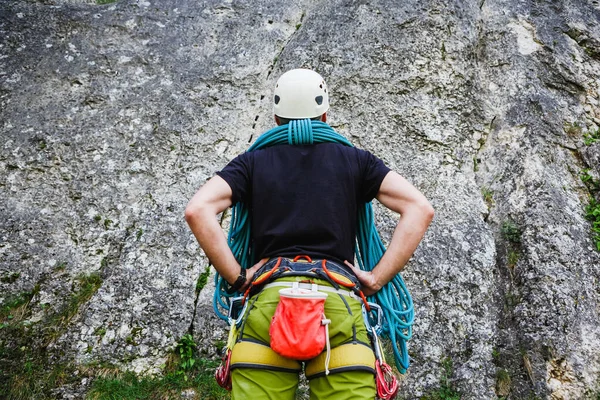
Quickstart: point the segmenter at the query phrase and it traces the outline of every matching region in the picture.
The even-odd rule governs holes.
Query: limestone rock
[[[315,68],[326,78],[332,93],[331,125],[361,148],[371,150],[425,193],[436,210],[436,219],[403,275],[415,301],[416,319],[410,350],[412,365],[402,382],[401,395],[408,399],[433,394],[443,386],[461,394],[463,399],[528,398],[577,399],[596,398],[600,392],[600,260],[584,210],[590,196],[600,195],[580,180],[583,171],[600,180],[600,141],[586,145],[583,137],[599,135],[600,117],[600,10],[595,2],[486,1],[470,2],[371,1],[161,0],[122,0],[114,2],[83,0],[3,0],[0,9],[0,304],[26,293],[30,298],[24,318],[53,356],[83,366],[101,362],[142,373],[157,373],[180,337],[191,329],[205,355],[217,356],[218,342],[226,339],[226,325],[212,313],[212,276],[200,291],[196,283],[208,264],[183,219],[183,209],[197,188],[271,125],[271,87],[282,72],[295,67]],[[390,238],[398,217],[376,205],[376,218],[384,241]],[[63,398],[78,398],[90,384],[86,379],[79,389],[56,389]],[[48,335],[47,321],[61,322]],[[0,345],[11,339],[0,328]]]

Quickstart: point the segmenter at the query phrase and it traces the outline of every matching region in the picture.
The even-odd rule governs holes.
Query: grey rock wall
[[[584,135],[594,134],[600,125],[600,6],[597,1],[348,1],[249,1],[124,0],[102,6],[92,1],[4,1],[0,8],[0,304],[28,291],[32,297],[23,319],[50,357],[83,366],[105,362],[141,373],[157,373],[178,339],[191,329],[206,355],[215,356],[219,341],[226,339],[225,325],[212,314],[212,276],[202,289],[196,283],[208,263],[182,219],[184,207],[197,188],[271,125],[271,88],[281,72],[294,67],[313,67],[325,77],[332,92],[331,124],[358,146],[373,152],[424,191],[436,209],[436,219],[403,275],[416,303],[415,335],[409,346],[413,364],[402,380],[401,396],[410,400],[436,392],[445,376],[464,399],[596,399],[600,390],[600,260],[584,210],[592,190],[581,181],[583,171],[600,180],[600,142],[584,145]],[[88,276],[99,277],[96,291],[47,334],[47,326],[81,294]],[[376,206],[377,223],[385,240],[389,240],[398,216]],[[6,329],[0,329],[0,343],[11,342]]]

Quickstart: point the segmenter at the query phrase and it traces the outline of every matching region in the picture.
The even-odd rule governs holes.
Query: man
[[[361,302],[330,279],[332,272],[343,281],[359,281],[365,296],[373,295],[402,270],[421,240],[433,217],[434,211],[427,199],[405,179],[385,166],[381,160],[365,151],[335,143],[295,145],[284,144],[244,153],[233,160],[195,194],[186,208],[185,217],[196,238],[217,271],[230,284],[232,291],[243,293],[257,275],[261,280],[276,268],[288,271],[274,281],[279,284],[308,281],[319,285],[319,291],[329,292],[324,311],[329,324],[328,337],[331,347],[331,362],[320,356],[306,362],[304,368],[310,383],[311,399],[373,399],[375,395],[372,352],[361,356],[369,341],[361,313]],[[294,399],[302,363],[275,353],[270,347],[269,326],[279,304],[279,286],[265,285],[253,290],[238,341],[233,350],[232,399]],[[274,95],[274,112],[277,125],[293,124],[298,120],[315,120],[326,122],[329,105],[329,94],[323,78],[313,70],[297,69],[284,73],[277,82]],[[388,249],[372,271],[363,271],[353,266],[357,226],[357,209],[374,199],[401,215]],[[254,265],[246,271],[241,267],[229,247],[216,218],[219,213],[240,201],[248,205],[250,212]],[[354,355],[362,360],[348,361]]]

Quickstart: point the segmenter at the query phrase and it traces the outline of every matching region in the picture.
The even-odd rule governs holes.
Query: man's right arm
[[[372,295],[393,279],[394,276],[402,270],[418,246],[434,216],[434,209],[424,195],[404,178],[391,170],[385,177],[382,182],[376,198],[385,206],[401,215],[400,219],[396,227],[389,245],[382,258],[372,271],[368,272],[352,267],[362,285],[365,295]]]

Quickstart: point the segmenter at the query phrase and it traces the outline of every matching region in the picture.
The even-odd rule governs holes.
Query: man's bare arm
[[[398,273],[402,270],[418,246],[434,216],[434,209],[422,193],[406,180],[395,172],[390,171],[383,180],[376,198],[385,206],[401,215],[388,248],[379,262],[371,272],[362,271],[356,267],[352,267],[363,286],[363,290],[366,295],[371,295],[378,291]]]
[[[185,218],[197,240],[216,270],[228,283],[233,284],[241,273],[241,267],[228,246],[226,238],[217,220],[216,216],[232,205],[232,192],[228,183],[221,177],[215,176],[206,183],[193,197],[188,204],[185,211]],[[266,260],[260,262],[247,271],[247,284],[255,272]]]

